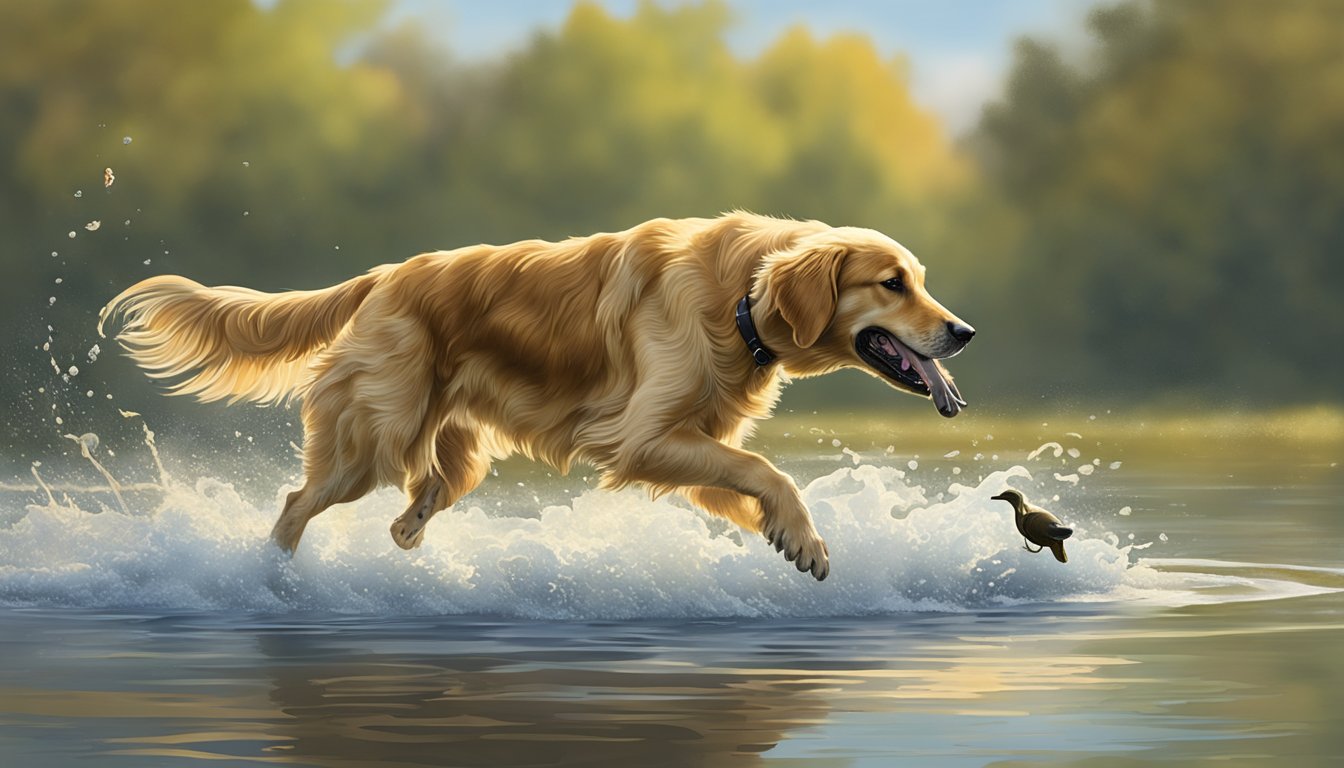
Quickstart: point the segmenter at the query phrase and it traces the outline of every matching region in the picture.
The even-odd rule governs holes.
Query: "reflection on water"
[[[250,538],[198,533],[187,555],[147,520],[107,528],[121,537],[70,542],[88,553],[44,560],[41,552],[4,551],[0,571],[11,595],[42,598],[43,608],[0,608],[0,766],[293,765],[329,766],[522,765],[741,765],[772,761],[807,765],[938,766],[1194,763],[1328,765],[1344,758],[1344,573],[1340,563],[1343,440],[1251,437],[1217,440],[1139,435],[1092,448],[1125,466],[1060,487],[1058,504],[1091,538],[1155,544],[1133,554],[1171,590],[1142,589],[1131,564],[1123,587],[1080,600],[1077,589],[1051,593],[1049,579],[1078,574],[1046,560],[1029,593],[1046,597],[1009,606],[963,600],[949,613],[887,611],[856,618],[824,618],[826,605],[790,602],[794,582],[783,581],[775,605],[801,607],[811,616],[704,620],[544,621],[463,616],[416,618],[404,608],[349,615],[228,607],[227,596],[271,589],[252,572]],[[1040,444],[1035,433],[1011,439],[1000,430],[991,454],[986,434],[960,435],[961,453],[945,438],[886,457],[881,442],[845,438],[866,461],[908,468],[907,480],[883,489],[936,494],[955,468],[966,482],[1021,461]],[[945,545],[876,548],[854,576],[883,572],[975,587]],[[312,573],[383,588],[367,600],[404,600],[405,561],[370,558],[356,573],[330,568]],[[678,581],[672,562],[617,600],[651,605],[698,605],[696,582]],[[50,514],[5,529],[37,541],[61,541],[72,522],[115,525],[116,518]],[[788,468],[801,478],[819,477],[850,458],[803,453]],[[743,584],[770,583],[742,562],[733,542],[718,542]],[[514,594],[549,600],[495,574],[494,606]],[[865,589],[843,589],[843,598],[861,609],[880,581],[868,578]],[[205,612],[182,609],[201,595],[224,595]],[[355,593],[332,590],[309,594],[339,603]],[[331,527],[349,532],[362,522],[334,517]],[[937,519],[906,530],[938,532]],[[159,610],[124,598],[164,600]]]
[[[6,613],[0,751],[43,765],[61,765],[96,756],[99,765],[188,765],[200,760],[328,766],[383,765],[736,765],[788,757],[833,764],[981,765],[998,760],[1037,761],[1142,753],[1146,759],[1282,754],[1344,754],[1337,713],[1344,710],[1344,664],[1333,651],[1344,636],[1339,592],[1266,604],[1234,603],[1130,615],[1120,606],[834,620],[599,623],[495,622],[465,619],[226,619],[215,616],[147,618],[11,610]]]

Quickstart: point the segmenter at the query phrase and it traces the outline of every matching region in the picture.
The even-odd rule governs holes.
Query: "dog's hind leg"
[[[394,542],[405,550],[417,547],[422,543],[426,526],[434,514],[450,506],[478,486],[488,472],[490,465],[489,456],[480,448],[478,434],[469,428],[445,423],[434,437],[434,462],[429,471],[414,477],[408,476],[406,486],[409,503],[407,509],[393,523],[390,530]]]
[[[293,553],[309,521],[332,505],[357,500],[381,484],[400,481],[405,476],[415,440],[423,431],[433,376],[425,361],[426,340],[423,331],[406,319],[393,317],[367,328],[350,328],[315,363],[313,384],[304,395],[304,487],[290,494],[271,535],[282,550]]]

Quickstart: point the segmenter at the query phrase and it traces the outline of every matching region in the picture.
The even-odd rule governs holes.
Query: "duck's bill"
[[[892,385],[909,392],[932,399],[939,413],[948,418],[954,417],[967,405],[949,374],[940,362],[921,355],[900,341],[895,335],[877,327],[870,327],[860,332],[856,339],[856,351],[862,359]]]

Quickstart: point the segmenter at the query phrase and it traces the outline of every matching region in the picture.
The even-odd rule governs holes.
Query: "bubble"
[[[918,469],[918,462],[913,459],[907,462],[907,466],[911,471]]]
[[[73,239],[77,237],[77,233],[73,230],[68,232],[68,238]]]

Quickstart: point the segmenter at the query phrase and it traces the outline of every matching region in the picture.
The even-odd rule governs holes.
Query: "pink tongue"
[[[931,397],[940,413],[949,417],[957,415],[962,407],[959,397],[948,380],[944,377],[940,368],[934,361],[921,357],[904,345],[883,334],[880,338],[880,343],[884,351],[892,355],[899,355],[902,361],[901,366],[903,371],[913,366],[930,390]]]

